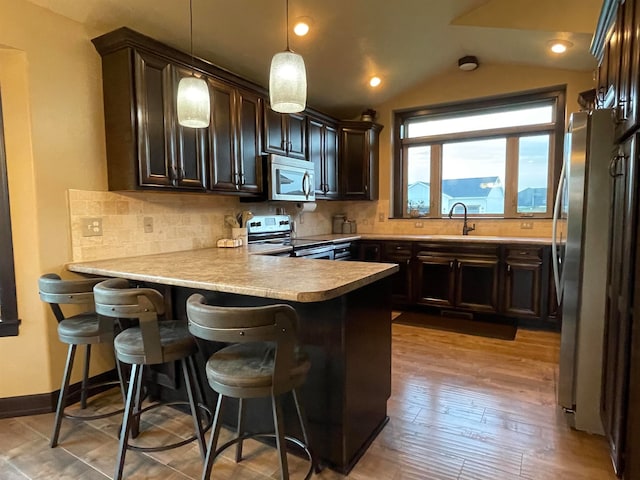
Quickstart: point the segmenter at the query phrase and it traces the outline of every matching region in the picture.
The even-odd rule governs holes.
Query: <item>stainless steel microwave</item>
[[[267,159],[268,165],[268,194],[270,200],[301,201],[315,201],[314,176],[314,165],[312,162],[290,158],[278,155],[270,154]]]

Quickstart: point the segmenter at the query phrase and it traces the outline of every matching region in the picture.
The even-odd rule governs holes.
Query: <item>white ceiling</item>
[[[363,110],[381,103],[413,85],[445,70],[455,68],[459,56],[476,55],[481,63],[505,63],[588,71],[596,66],[588,51],[603,0],[289,0],[290,24],[296,17],[305,16],[312,18],[312,32],[303,39],[291,34],[291,48],[304,56],[307,69],[309,105],[342,118],[354,118]],[[196,55],[262,85],[267,86],[270,61],[274,53],[285,49],[285,0],[193,0],[194,24],[193,42]],[[29,0],[33,3],[85,24],[93,36],[125,26],[185,51],[189,52],[189,0]],[[572,41],[574,46],[562,57],[547,53],[547,42],[555,37]],[[374,74],[381,76],[384,83],[375,90],[368,87],[368,78]]]

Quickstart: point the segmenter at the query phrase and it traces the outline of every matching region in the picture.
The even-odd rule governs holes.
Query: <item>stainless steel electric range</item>
[[[290,216],[286,215],[270,215],[268,216],[255,216],[247,222],[248,238],[248,244],[268,244],[288,246],[292,246],[293,250],[291,256],[295,257],[299,257],[334,260],[334,245],[330,240],[300,239],[292,238],[292,224]]]

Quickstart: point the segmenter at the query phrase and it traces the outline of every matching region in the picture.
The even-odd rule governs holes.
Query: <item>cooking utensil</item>
[[[254,216],[252,212],[248,211],[244,211],[242,212],[241,225],[242,227],[246,227],[248,220],[250,220]]]
[[[239,223],[233,215],[225,215],[224,218],[225,224],[231,227],[231,228],[235,228],[240,227]]]

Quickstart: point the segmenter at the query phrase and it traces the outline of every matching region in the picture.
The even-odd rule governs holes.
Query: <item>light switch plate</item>
[[[88,218],[82,218],[82,237],[103,236],[102,223],[102,219],[99,217],[92,217]]]

